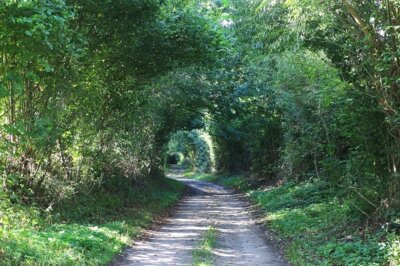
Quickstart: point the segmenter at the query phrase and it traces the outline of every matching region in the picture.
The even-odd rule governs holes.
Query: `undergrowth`
[[[199,244],[196,249],[193,250],[193,261],[194,261],[193,265],[196,266],[209,266],[213,265],[213,254],[212,252],[216,245],[217,241],[217,233],[216,229],[212,226],[210,226],[205,233],[202,240]]]
[[[198,175],[193,178],[209,181],[232,187],[247,193],[252,201],[256,203],[265,211],[264,216],[267,227],[275,232],[284,239],[287,244],[285,252],[288,260],[294,265],[400,265],[400,236],[387,232],[378,226],[366,226],[366,219],[358,213],[352,207],[355,203],[344,197],[338,197],[339,193],[333,190],[324,181],[312,181],[300,183],[287,183],[277,187],[251,190],[246,179],[240,176],[228,176]]]
[[[128,193],[123,193],[100,191],[90,196],[75,199],[46,214],[40,213],[38,208],[29,207],[13,204],[8,200],[4,199],[0,202],[0,265],[105,265],[138,235],[143,227],[147,226],[158,214],[178,200],[183,190],[183,185],[176,181],[169,179],[163,179],[140,188],[130,189]]]

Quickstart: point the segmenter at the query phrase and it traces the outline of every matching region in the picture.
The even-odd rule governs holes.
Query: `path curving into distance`
[[[215,261],[214,265],[279,266],[287,265],[281,259],[280,255],[273,246],[268,243],[261,227],[257,225],[249,210],[249,205],[230,190],[221,186],[206,182],[182,178],[182,171],[174,170],[168,177],[177,179],[189,186],[190,194],[180,204],[172,216],[167,219],[163,225],[158,228],[148,231],[144,240],[136,241],[131,247],[127,249],[117,261],[111,265],[116,266],[185,266],[193,264],[192,255],[193,250],[199,242],[211,224],[218,231],[218,243],[214,251]]]

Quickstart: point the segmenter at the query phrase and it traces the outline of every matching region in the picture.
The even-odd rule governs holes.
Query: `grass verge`
[[[179,182],[166,178],[140,188],[129,189],[129,193],[121,193],[101,191],[89,197],[85,197],[67,203],[45,216],[39,213],[38,209],[18,206],[5,200],[0,201],[0,265],[106,265],[137,235],[168,207],[172,206],[180,197],[185,187]]]
[[[400,265],[400,236],[387,232],[379,227],[366,226],[366,219],[354,210],[353,206],[358,203],[353,200],[338,197],[339,193],[330,188],[325,182],[320,181],[297,183],[287,183],[279,187],[263,189],[250,189],[246,179],[240,176],[226,176],[198,175],[193,178],[209,181],[232,187],[247,193],[252,201],[259,205],[264,212],[264,218],[267,226],[285,240],[287,244],[285,252],[288,260],[294,265]]]
[[[205,233],[202,240],[195,250],[193,250],[193,258],[194,262],[193,265],[196,266],[209,266],[213,265],[213,261],[214,257],[212,251],[215,247],[217,242],[217,233],[216,229],[212,226],[211,225]]]

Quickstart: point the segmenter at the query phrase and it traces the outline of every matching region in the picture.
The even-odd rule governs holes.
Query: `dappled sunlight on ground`
[[[281,261],[278,254],[264,239],[262,230],[257,226],[249,214],[248,205],[229,190],[221,186],[205,182],[189,179],[181,179],[181,172],[174,171],[169,177],[177,178],[189,186],[190,196],[183,201],[174,214],[160,227],[149,231],[147,236],[144,240],[136,242],[133,247],[125,251],[122,258],[114,264],[117,265],[192,265],[192,252],[210,225],[214,226],[218,233],[218,243],[216,248],[213,252],[215,256],[215,265],[284,265]]]

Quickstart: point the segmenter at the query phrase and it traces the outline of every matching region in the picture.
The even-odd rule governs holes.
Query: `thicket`
[[[177,130],[194,128],[204,101],[204,82],[201,76],[201,69],[213,63],[221,50],[222,36],[211,18],[212,13],[203,2],[194,3],[190,1],[126,0],[108,1],[48,0],[16,1],[0,1],[0,170],[1,192],[14,202],[25,203],[39,202],[44,207],[53,206],[80,193],[87,194],[98,187],[110,190],[125,186],[146,183],[149,177],[161,176],[164,158],[163,149],[167,142],[170,134]]]
[[[215,91],[213,97],[215,105],[211,109],[210,133],[214,141],[217,165],[220,170],[239,171],[250,171],[253,176],[271,182],[280,179],[296,181],[314,179],[325,180],[338,191],[340,197],[349,197],[355,199],[354,212],[369,218],[394,218],[399,206],[399,192],[400,176],[398,170],[400,159],[399,88],[400,78],[399,53],[398,45],[400,36],[399,31],[400,5],[398,1],[261,1],[235,1],[230,8],[232,24],[228,37],[234,48],[228,56],[224,57],[225,67],[213,72]]]

